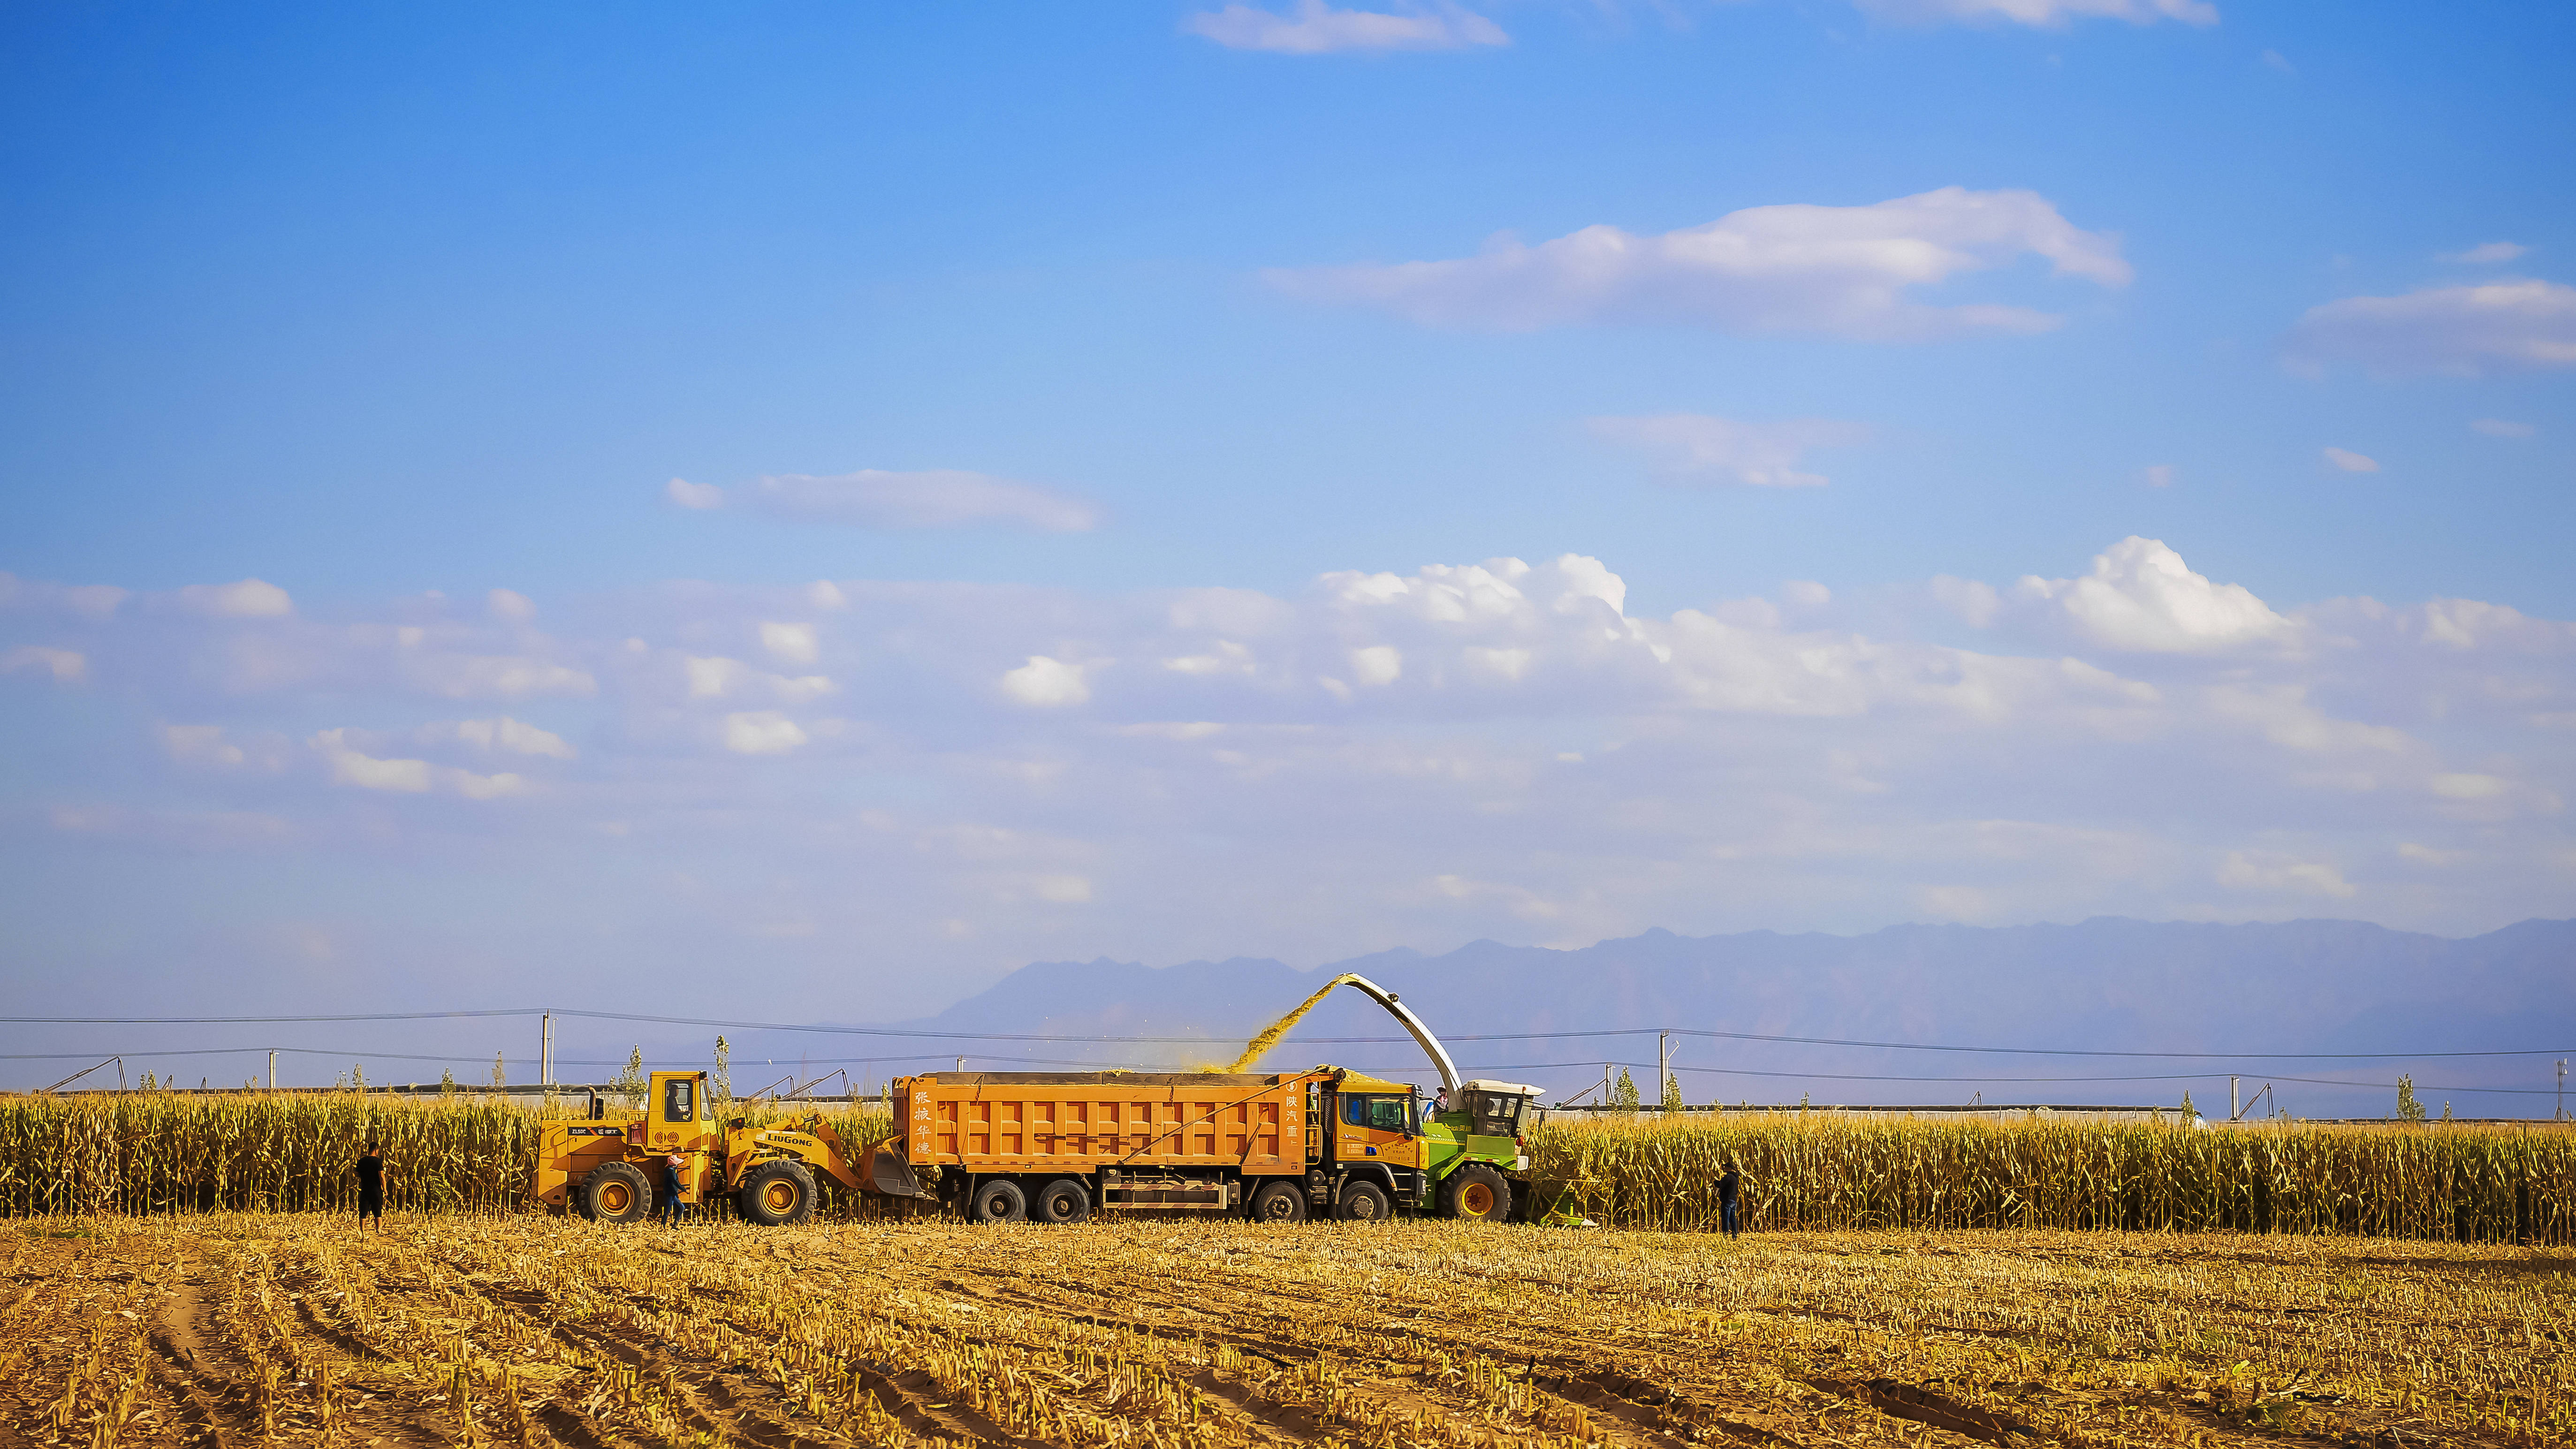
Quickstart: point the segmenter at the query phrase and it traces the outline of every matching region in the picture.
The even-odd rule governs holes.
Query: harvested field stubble
[[[360,1239],[340,1215],[30,1218],[0,1229],[10,1283],[0,1345],[0,1439],[41,1444],[868,1444],[1899,1445],[2046,1442],[2096,1446],[2305,1442],[2576,1444],[2565,1345],[2576,1332],[2576,1261],[2523,1248],[2212,1235],[2026,1232],[1714,1236],[1424,1224],[1279,1226],[1160,1221],[979,1229],[943,1222],[616,1230],[558,1217],[397,1217],[389,1234]]]

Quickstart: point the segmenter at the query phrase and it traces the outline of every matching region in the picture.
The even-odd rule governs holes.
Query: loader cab
[[[651,1151],[703,1151],[714,1147],[717,1134],[708,1087],[707,1072],[652,1072],[645,1106],[644,1147]]]

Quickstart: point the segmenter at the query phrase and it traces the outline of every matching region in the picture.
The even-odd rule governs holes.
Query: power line
[[[1995,1077],[1833,1073],[1674,1065],[1671,1071],[1769,1079],[1866,1082],[1946,1083],[1976,1085],[2191,1081],[2216,1080],[2228,1074],[2220,1072]],[[157,1058],[260,1053],[273,1050],[286,1054],[358,1061],[409,1061],[482,1065],[486,1058],[305,1048],[229,1047],[187,1049],[177,1048],[122,1052],[125,1057]],[[970,1054],[973,1061],[1100,1070],[1174,1070],[1170,1064],[1109,1063],[1090,1060],[977,1054]],[[1644,1070],[1660,1070],[1658,1062],[1572,1061],[1482,1064],[1479,1071],[1528,1071],[1615,1066]],[[883,1057],[802,1059],[802,1066],[853,1066],[947,1060],[954,1053],[925,1053]],[[2471,1093],[2550,1096],[2550,1090],[2417,1083],[2416,1090],[2428,1093]],[[2395,1090],[2397,1084],[2275,1075],[2272,1080],[2366,1090]],[[1402,1065],[1348,1066],[1350,1070],[1393,1076],[1421,1074],[1427,1068],[1415,1062]],[[86,1059],[95,1053],[0,1054],[0,1061],[42,1061]],[[559,1065],[623,1068],[629,1062],[619,1059],[557,1059]],[[532,1059],[502,1058],[526,1066]]]
[[[2205,1052],[1975,1046],[1812,1037],[1685,1028],[1624,1028],[1577,1031],[1449,1034],[1442,1039],[1453,1042],[1570,1040],[1648,1035],[1667,1030],[1676,1035],[1751,1042],[1951,1053],[2221,1061],[2292,1060],[2347,1061],[2385,1060],[2398,1061],[2556,1055],[2572,1050],[2564,1047],[2462,1051],[2380,1052]],[[700,1018],[556,1008],[558,1017],[648,1024],[945,1041],[1009,1041],[1066,1044],[1213,1045],[1218,1039],[1198,1037],[977,1032]],[[102,1017],[0,1016],[0,1023],[38,1025],[307,1024],[533,1017],[545,1014],[546,1008],[282,1016]],[[1401,1045],[1410,1038],[1385,1036],[1329,1037],[1291,1037],[1315,1045]]]

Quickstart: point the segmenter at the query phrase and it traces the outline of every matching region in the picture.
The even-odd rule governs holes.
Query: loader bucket
[[[919,1197],[923,1194],[911,1164],[896,1153],[878,1147],[871,1152],[870,1188],[875,1192],[889,1197]]]

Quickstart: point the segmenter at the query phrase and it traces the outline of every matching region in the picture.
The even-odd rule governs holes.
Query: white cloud
[[[2168,488],[2175,482],[2176,471],[2173,465],[2168,464],[2148,465],[2141,472],[2141,480],[2148,486],[2156,488]]]
[[[525,623],[533,620],[537,612],[536,606],[528,597],[511,589],[495,587],[489,591],[486,598],[486,610],[493,619],[511,623]]]
[[[487,801],[524,793],[528,782],[516,773],[481,774],[420,759],[371,755],[362,748],[364,733],[349,728],[333,728],[316,733],[307,744],[327,762],[331,783],[363,789],[400,794],[424,794],[438,788],[470,800]],[[460,726],[433,727],[423,732],[435,738],[454,738],[452,731],[481,722],[467,721]]]
[[[764,621],[759,624],[759,633],[764,648],[774,657],[786,663],[811,664],[820,656],[816,626],[810,623],[793,623]]]
[[[426,760],[404,758],[376,758],[349,747],[349,730],[337,728],[316,733],[310,744],[328,761],[333,782],[365,789],[403,793],[424,793],[432,787],[431,766]]]
[[[597,691],[596,679],[586,671],[544,659],[521,656],[490,656],[443,654],[403,660],[401,668],[407,682],[424,691],[452,699],[520,699],[538,697],[588,697]]]
[[[687,656],[683,660],[689,698],[722,698],[737,680],[747,676],[751,672],[736,660],[723,657],[703,657]]]
[[[1056,707],[1082,704],[1090,700],[1091,694],[1084,667],[1041,655],[1031,655],[1023,666],[1007,671],[1001,678],[1002,689],[1009,697],[1021,704],[1039,707]]]
[[[0,656],[0,674],[28,671],[48,673],[57,684],[72,684],[84,682],[88,671],[87,659],[80,651],[44,646],[20,646]]]
[[[2327,863],[2298,861],[2274,853],[2229,852],[2217,874],[2217,883],[2230,889],[2264,893],[2317,895],[2346,900],[2357,895],[2357,888],[2347,882],[2336,867]]]
[[[2576,287],[2532,279],[2503,279],[2487,284],[2426,289],[2396,297],[2357,296],[2325,304],[2308,311],[2285,339],[2284,355],[2293,366],[2312,371],[2334,362],[2355,363],[2382,373],[2443,373],[2463,375],[2576,366]]]
[[[1395,683],[1403,674],[1403,661],[1401,652],[1393,646],[1377,645],[1351,651],[1349,657],[1350,673],[1363,685],[1380,686]]]
[[[2434,774],[2428,783],[2434,793],[2453,800],[2472,801],[2496,799],[2506,793],[2508,782],[2491,774],[2459,772]]]
[[[291,599],[285,590],[254,577],[229,584],[188,586],[177,591],[177,597],[183,606],[197,612],[218,617],[247,618],[282,617],[292,612]]]
[[[22,579],[0,570],[0,610],[70,614],[96,623],[111,620],[130,591],[119,587],[100,585],[74,586]]]
[[[2012,590],[2015,601],[2056,610],[2084,637],[2111,648],[2147,652],[2190,652],[2217,649],[2280,636],[2290,625],[2248,589],[2236,584],[2218,585],[2191,570],[2178,553],[2160,541],[2131,536],[2096,557],[2090,574],[2083,578],[2048,580],[2026,575]]]
[[[1299,55],[1345,52],[1431,51],[1507,45],[1510,37],[1493,21],[1452,3],[1432,3],[1404,7],[1393,13],[1334,8],[1323,0],[1299,0],[1290,16],[1239,3],[1185,17],[1181,29],[1229,48]]]
[[[2297,72],[2293,64],[2277,50],[2267,48],[2261,53],[2259,58],[2263,64],[2282,73],[2295,76]]]
[[[805,585],[675,584],[547,606],[560,635],[408,600],[333,608],[335,620],[205,620],[138,608],[74,635],[103,689],[81,703],[93,727],[21,824],[57,841],[42,812],[60,803],[103,861],[221,835],[140,817],[184,799],[284,822],[263,848],[396,854],[496,926],[562,924],[596,901],[566,843],[614,838],[658,890],[629,939],[648,958],[699,923],[727,934],[761,922],[810,922],[818,961],[874,940],[947,970],[1102,951],[1167,960],[1251,950],[1323,960],[1404,939],[1587,939],[1645,929],[1865,929],[1935,910],[2000,919],[2359,912],[2416,928],[2462,929],[2562,910],[2569,868],[2560,802],[2576,792],[2576,625],[2476,599],[2279,601],[2201,574],[2161,543],[2126,539],[2074,575],[1998,591],[1967,578],[1839,595],[1804,583],[1678,611],[1641,600],[1708,593],[1709,574],[1632,578],[1585,554],[1336,571],[1279,596],[1248,589],[1105,590],[843,579],[843,611],[819,616]],[[578,708],[425,704],[414,662],[459,657],[583,669],[598,687]],[[833,703],[812,703],[824,677],[765,650],[761,623],[827,620]],[[256,700],[232,690],[244,640],[283,659]],[[2474,864],[2439,872],[2396,852],[2399,841],[2473,851]],[[1046,900],[1041,876],[1094,883],[1090,903]],[[507,856],[519,883],[506,893],[475,862]],[[714,690],[691,698],[691,658]]]
[[[1052,904],[1086,904],[1092,901],[1094,892],[1092,882],[1084,876],[1067,874],[1040,875],[1034,882],[1038,898]]]
[[[462,770],[444,772],[451,787],[467,798],[477,800],[490,800],[521,793],[525,788],[525,780],[515,773],[498,773],[490,775],[479,775]]]
[[[788,753],[809,742],[808,733],[794,721],[775,711],[729,713],[723,720],[723,742],[727,749],[739,754],[764,755]]]
[[[701,511],[721,508],[725,500],[725,491],[719,486],[692,483],[674,476],[666,483],[664,491],[667,501],[683,509]]]
[[[1707,224],[1646,237],[1601,224],[1531,247],[1504,236],[1473,257],[1436,261],[1270,270],[1265,279],[1288,294],[1314,301],[1371,305],[1424,325],[1513,331],[1586,324],[1689,324],[1741,332],[1808,332],[1877,341],[1910,341],[1976,331],[2038,332],[2058,325],[2056,316],[2017,306],[1975,303],[1940,305],[1913,300],[1912,290],[2037,256],[2056,273],[2117,288],[2133,276],[2114,237],[2077,229],[2036,193],[1948,188],[1863,206],[1779,205],[1742,209]]]
[[[2381,466],[2375,459],[2359,453],[2332,446],[2321,449],[2321,457],[2339,471],[2359,473],[2377,473]]]
[[[2455,253],[2442,254],[2437,260],[2456,264],[2479,265],[2494,265],[2513,261],[2527,254],[2531,248],[2508,241],[2492,241],[2477,245]]]
[[[2474,420],[2469,425],[2472,430],[2482,435],[2506,439],[2525,440],[2535,436],[2538,430],[2533,424],[2488,418]]]
[[[220,768],[238,768],[246,763],[246,753],[241,747],[226,740],[224,728],[218,725],[163,725],[159,729],[165,752],[176,760],[210,765]]]
[[[1856,424],[1820,419],[1796,419],[1772,423],[1746,423],[1697,413],[1656,416],[1589,418],[1586,424],[1597,437],[1645,452],[1654,471],[1673,481],[1768,487],[1821,487],[1828,481],[1823,475],[1796,470],[1804,452],[1812,448],[1848,445],[1866,441],[1868,429]]]
[[[484,750],[568,760],[575,758],[574,749],[559,736],[541,728],[504,716],[492,719],[470,719],[430,728],[423,733],[431,740],[450,739]]]
[[[2106,18],[2142,25],[2170,19],[2197,26],[2215,25],[2220,19],[2217,8],[2206,0],[1856,0],[1858,7],[1875,18],[1900,23],[1920,24],[2005,22],[2045,28],[2062,28],[2077,19]]]
[[[1082,532],[1098,526],[1099,508],[1085,500],[1038,486],[956,469],[907,472],[863,470],[834,476],[792,474],[765,476],[735,497],[735,502],[766,514],[797,521],[833,523],[888,530],[930,529],[992,524],[1017,526],[1050,532]]]

